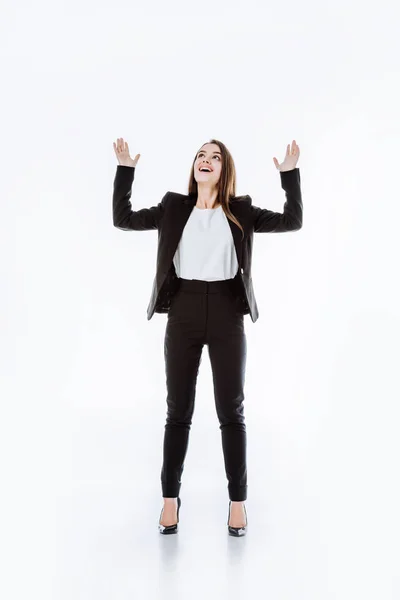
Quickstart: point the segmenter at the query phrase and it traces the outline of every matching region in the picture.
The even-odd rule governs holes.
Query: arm
[[[148,208],[143,208],[137,211],[132,211],[132,205],[130,201],[131,195],[131,190],[134,177],[135,167],[131,167],[118,165],[116,175],[114,180],[113,203],[113,223],[115,227],[124,231],[135,230],[140,231],[147,230],[158,229],[163,213],[166,198],[169,192],[166,193],[158,205]]]
[[[302,226],[303,209],[300,182],[300,173],[298,167],[290,170],[280,172],[281,180],[281,186],[285,191],[286,201],[284,205],[283,213],[277,212],[251,205],[251,210],[253,221],[254,232],[282,232],[299,230]]]

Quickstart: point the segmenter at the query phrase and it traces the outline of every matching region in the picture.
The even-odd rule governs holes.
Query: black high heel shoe
[[[229,525],[230,514],[231,504],[231,500],[229,503],[228,521],[227,522],[229,535],[237,536],[242,536],[246,534],[247,528],[247,514],[246,510],[245,505],[243,505],[246,516],[246,525],[243,527],[233,527]]]
[[[181,500],[178,496],[177,501],[177,523],[173,525],[168,526],[164,526],[160,524],[160,521],[158,524],[159,532],[162,534],[173,534],[178,532],[179,515],[179,511],[181,504]],[[161,511],[159,521],[161,520],[161,516],[164,509],[164,507]]]

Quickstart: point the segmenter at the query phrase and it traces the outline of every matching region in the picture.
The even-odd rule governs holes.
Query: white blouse
[[[234,278],[238,269],[238,263],[232,233],[226,216],[220,204],[216,209],[202,209],[195,206],[186,224],[176,251],[173,260],[177,276],[186,279],[196,279],[208,281],[222,280]]]

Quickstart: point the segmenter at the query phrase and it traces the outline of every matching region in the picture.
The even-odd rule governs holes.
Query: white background
[[[226,2],[3,2],[1,13],[1,318],[2,594],[7,600],[36,597],[51,600],[200,599],[346,600],[399,599],[399,387],[398,378],[400,322],[399,271],[399,46],[396,2]],[[167,315],[146,313],[156,266],[157,231],[125,232],[112,227],[112,189],[117,162],[112,143],[122,136],[129,144],[132,157],[141,152],[132,191],[133,210],[157,205],[167,190],[186,193],[192,161],[198,148],[214,136],[227,144],[237,168],[237,195],[250,194],[256,206],[282,212],[285,198],[272,156],[283,162],[287,144],[295,139],[300,147],[299,163],[304,209],[302,230],[293,233],[254,235],[252,275],[260,316],[254,325],[246,314],[247,354],[245,411],[248,437],[248,535],[239,539],[227,536],[228,493],[207,348],[203,349],[194,416],[181,491],[180,532],[175,536],[161,536],[156,528],[162,506],[160,475],[166,404],[163,344]]]

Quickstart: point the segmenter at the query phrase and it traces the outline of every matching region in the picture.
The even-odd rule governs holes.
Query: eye
[[[213,159],[215,157],[218,157],[220,160],[220,156],[217,154],[213,155]],[[199,153],[198,157],[199,157],[203,154],[205,153],[202,152],[200,153]]]

